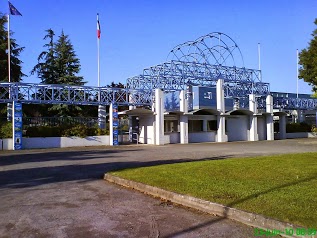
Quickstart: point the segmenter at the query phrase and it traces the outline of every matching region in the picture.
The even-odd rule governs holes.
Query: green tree
[[[81,64],[80,66],[80,61],[77,57],[73,46],[70,41],[68,36],[64,34],[63,30],[62,33],[59,37],[58,41],[56,42],[54,46],[55,56],[55,64],[57,72],[57,78],[58,76],[57,83],[59,84],[82,85],[84,85],[86,82],[83,81],[83,77],[82,76],[78,76],[76,75],[80,72]]]
[[[299,63],[301,67],[299,71],[299,78],[303,79],[306,82],[313,87],[314,88],[312,88],[315,93],[317,92],[317,29],[315,29],[312,34],[312,38],[313,37],[309,43],[309,46],[305,49],[302,50],[299,55]],[[317,17],[314,22],[314,23],[317,27]]]
[[[48,43],[44,44],[43,48],[46,48],[46,50],[42,51],[38,57],[38,62],[33,68],[31,72],[32,75],[37,73],[38,78],[40,78],[42,83],[49,84],[57,84],[57,78],[55,58],[54,49],[54,38],[55,34],[53,30],[49,29],[45,32],[48,33],[44,36],[43,40],[48,40]]]
[[[51,84],[83,85],[85,84],[83,77],[77,75],[80,71],[81,66],[80,61],[77,57],[73,46],[67,34],[66,36],[63,31],[56,42],[54,38],[55,34],[52,29],[48,29],[44,38],[42,38],[48,42],[42,46],[46,49],[41,52],[38,58],[38,63],[34,67],[31,72],[31,74],[37,74],[40,79],[42,83]],[[77,116],[81,116],[82,109],[78,106],[62,104],[57,104],[50,106],[43,106],[48,109],[43,111],[43,116],[57,116],[64,117]]]

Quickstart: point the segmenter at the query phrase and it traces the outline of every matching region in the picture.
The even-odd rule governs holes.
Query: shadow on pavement
[[[24,155],[15,155],[4,159],[0,159],[0,165],[11,165],[15,167],[0,171],[0,189],[11,188],[22,188],[38,186],[47,184],[71,181],[82,181],[102,179],[105,173],[111,171],[120,169],[150,166],[175,163],[195,161],[225,159],[231,156],[222,156],[199,159],[182,159],[162,160],[148,161],[144,162],[136,161],[131,161],[111,162],[113,161],[113,157],[120,158],[120,152],[129,152],[129,150],[107,150],[103,151],[90,151],[45,153]],[[52,165],[42,162],[58,161],[60,160],[74,162],[74,164]],[[31,168],[23,168],[24,164],[18,164],[21,163],[25,163],[26,167],[29,162],[33,162],[36,164]],[[76,164],[76,160],[84,162],[82,164]],[[89,161],[96,158],[99,160]],[[111,158],[112,161],[105,162]]]

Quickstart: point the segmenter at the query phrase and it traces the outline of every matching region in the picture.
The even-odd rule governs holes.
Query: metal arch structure
[[[215,87],[218,79],[224,79],[224,91],[225,97],[234,98],[239,98],[248,105],[248,94],[257,94],[258,108],[265,108],[265,96],[270,95],[270,88],[268,83],[262,82],[261,70],[249,69],[245,68],[242,54],[237,44],[228,35],[218,32],[214,32],[201,37],[194,41],[188,41],[173,48],[170,52],[168,56],[169,61],[144,69],[140,75],[127,79],[126,88],[116,88],[62,85],[53,85],[30,83],[0,83],[0,103],[6,103],[15,101],[24,103],[53,104],[99,105],[109,105],[113,103],[120,105],[130,105],[143,106],[152,105],[153,101],[153,90],[159,88],[167,92],[184,90],[191,86],[200,86]],[[273,98],[274,108],[282,109],[317,109],[317,99],[297,98]]]
[[[215,87],[218,79],[224,79],[224,85],[225,97],[240,98],[246,97],[252,93],[258,95],[267,95],[270,93],[269,84],[262,82],[261,71],[259,70],[245,68],[241,52],[237,44],[225,33],[215,32],[201,37],[194,41],[188,41],[173,48],[170,52],[168,57],[170,60],[164,63],[160,64],[144,69],[140,75],[127,79],[127,88],[137,90],[151,90],[159,88],[165,91],[172,91],[183,90],[190,86],[202,86]],[[237,66],[238,60],[240,63],[240,67]]]
[[[6,103],[15,101],[18,102],[33,104],[60,104],[83,105],[109,105],[114,102],[118,105],[151,105],[153,94],[152,90],[133,90],[125,88],[92,87],[86,86],[60,85],[39,84],[29,83],[0,83],[0,103]]]

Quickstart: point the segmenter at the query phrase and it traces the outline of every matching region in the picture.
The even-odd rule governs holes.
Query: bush
[[[302,122],[300,123],[290,123],[286,125],[286,131],[287,133],[304,132],[311,132],[312,127],[306,123]]]
[[[317,129],[316,125],[313,125],[311,131],[311,132],[316,133],[317,133]]]
[[[26,136],[29,137],[57,137],[61,136],[62,127],[44,126],[39,126],[37,127],[29,127],[26,132]]]
[[[13,130],[12,126],[12,122],[6,122],[0,125],[0,138],[12,138],[13,134],[12,130]]]
[[[74,136],[81,137],[83,138],[87,136],[105,135],[109,135],[109,131],[105,129],[101,129],[97,127],[89,127],[82,124],[74,125],[69,125],[65,124],[67,125],[57,126],[47,126],[29,127],[26,132],[26,136],[29,137],[59,137],[66,136],[64,137]]]

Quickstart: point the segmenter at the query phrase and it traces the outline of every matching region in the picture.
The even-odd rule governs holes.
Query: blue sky
[[[49,1],[37,0],[28,1],[22,0],[12,0],[11,2],[24,16],[11,16],[11,30],[15,32],[14,36],[20,46],[25,46],[25,50],[21,55],[23,62],[23,73],[28,74],[37,62],[37,57],[43,49],[45,29],[52,28],[58,36],[62,30],[69,36],[81,63],[82,68],[80,74],[88,81],[87,85],[97,86],[97,48],[96,25],[96,13],[100,13],[101,32],[101,85],[106,85],[112,81],[125,83],[127,78],[141,73],[144,68],[164,62],[172,48],[181,43],[192,40],[212,32],[222,32],[234,39],[240,48],[244,57],[245,67],[257,69],[258,65],[257,45],[261,43],[261,65],[264,82],[270,83],[272,91],[296,92],[296,48],[300,50],[307,47],[311,37],[311,33],[315,29],[314,20],[317,16],[317,0],[271,0],[253,1],[241,0],[237,1],[171,0],[148,1],[122,0],[92,0],[88,1],[60,0]],[[300,79],[299,84],[299,93],[310,93],[312,88]],[[7,13],[7,1],[0,1],[0,11]],[[35,75],[23,79],[24,82],[39,82]]]

